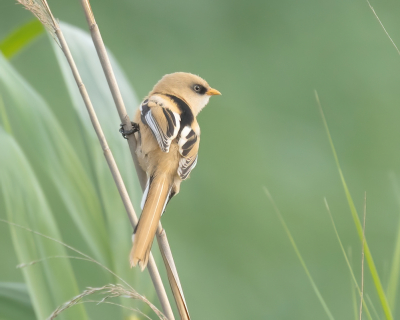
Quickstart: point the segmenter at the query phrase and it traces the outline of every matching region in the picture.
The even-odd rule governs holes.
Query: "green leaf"
[[[110,265],[109,237],[107,233],[101,205],[95,190],[94,183],[88,174],[88,170],[83,167],[79,157],[50,109],[43,99],[21,77],[11,66],[0,53],[0,93],[4,99],[4,103],[9,125],[14,137],[26,156],[30,165],[39,179],[44,192],[49,200],[58,217],[65,215],[70,216],[73,220],[82,237],[92,251],[95,258],[103,264]]]
[[[8,150],[0,153],[0,202],[4,205],[3,209],[7,216],[9,221],[26,226],[57,239],[61,239],[57,224],[49,207],[42,189],[35,175],[24,154],[13,137],[0,128],[0,150]],[[44,319],[60,304],[80,293],[69,260],[65,259],[55,259],[51,261],[45,261],[41,264],[22,269],[29,291],[37,318]],[[15,250],[20,262],[29,262],[36,259],[52,256],[66,256],[65,248],[54,242],[39,237],[27,231],[10,227]],[[85,308],[81,305],[69,311],[70,318],[81,319],[87,319]]]
[[[0,319],[14,320],[18,320],[22,319],[27,320],[34,320],[35,318],[34,310],[32,306],[27,288],[24,283],[0,282]]]
[[[39,36],[44,33],[45,29],[39,20],[35,19],[23,25],[14,31],[8,36],[0,42],[0,49],[5,57],[9,59],[11,58],[20,51],[26,47]]]

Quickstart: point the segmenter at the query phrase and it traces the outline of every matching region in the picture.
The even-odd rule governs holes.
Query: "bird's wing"
[[[179,162],[178,170],[178,174],[182,180],[187,179],[190,173],[196,165],[197,163],[200,138],[190,126],[186,126],[182,129],[179,141],[178,140],[179,151],[182,157]]]
[[[152,96],[140,105],[141,119],[143,123],[149,126],[160,147],[163,152],[169,152],[171,143],[176,137],[180,128],[180,115],[169,108],[169,101],[159,96]]]

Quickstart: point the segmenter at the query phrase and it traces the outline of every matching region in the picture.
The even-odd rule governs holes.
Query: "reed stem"
[[[83,7],[92,38],[112,95],[120,118],[125,130],[130,130],[132,127],[131,122],[126,110],[109,58],[98,26],[95,20],[94,14],[91,8],[89,0],[80,0]],[[188,309],[184,297],[182,288],[175,265],[172,253],[164,230],[160,221],[156,235],[159,246],[167,272],[168,278],[176,303],[181,319],[190,319]],[[136,140],[134,135],[128,135],[127,139],[131,154],[142,189],[145,189],[147,179],[146,174],[139,165],[136,153]],[[150,261],[154,257],[150,257]],[[166,313],[169,318],[171,317]]]
[[[60,43],[63,52],[67,60],[83,99],[93,126],[101,146],[108,165],[128,215],[130,221],[133,228],[137,225],[138,220],[124,183],[101,127],[92,104],[89,96],[81,78],[66,41],[60,28],[56,29],[56,35]],[[173,315],[164,286],[163,286],[162,281],[153,257],[150,256],[148,269],[163,310],[168,319],[174,319]]]

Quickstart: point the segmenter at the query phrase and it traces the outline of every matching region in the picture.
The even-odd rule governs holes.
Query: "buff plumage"
[[[136,152],[140,165],[147,175],[147,184],[142,201],[142,213],[133,237],[133,245],[130,255],[130,262],[131,266],[139,265],[142,271],[146,267],[155,233],[160,219],[169,200],[179,192],[181,182],[189,177],[190,173],[197,164],[200,136],[200,128],[196,118],[198,114],[207,104],[211,95],[220,95],[220,92],[210,87],[206,81],[198,76],[188,73],[179,72],[165,75],[155,86],[141,104],[133,121],[138,124],[139,131],[134,134],[137,140],[137,148]]]

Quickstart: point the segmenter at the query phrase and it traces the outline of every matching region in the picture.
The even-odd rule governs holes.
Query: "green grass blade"
[[[27,320],[35,320],[35,315],[34,310],[32,305],[26,285],[24,283],[0,282],[0,319],[13,320],[18,320],[22,319]]]
[[[316,100],[320,111],[323,122],[328,138],[333,154],[340,177],[348,203],[360,240],[363,241],[363,229],[352,198],[343,174],[340,165],[336,151],[330,133],[318,96],[317,92],[315,91]],[[384,290],[377,270],[371,253],[368,244],[365,240],[365,255],[374,284],[387,320],[393,320],[393,316]]]
[[[92,181],[67,137],[47,104],[32,88],[12,67],[6,59],[0,54],[0,93],[4,99],[4,103],[9,125],[18,144],[23,150],[38,178],[45,193],[48,197],[50,204],[56,211],[58,216],[70,216],[75,223],[76,227],[95,257],[104,264],[110,265],[109,237],[107,232],[102,209]]]
[[[49,207],[41,187],[25,156],[13,138],[0,127],[0,150],[8,150],[0,153],[0,201],[3,205],[2,211],[6,213],[8,220],[23,225],[28,226],[43,233],[48,234],[57,239],[61,238],[54,216]],[[36,315],[40,319],[44,319],[60,304],[80,293],[69,260],[65,259],[59,259],[54,261],[45,261],[42,265],[24,269],[23,273],[32,300]],[[65,249],[56,243],[38,237],[29,233],[10,227],[14,247],[20,262],[28,262],[35,259],[58,255],[66,256]],[[75,319],[87,319],[87,315],[82,305],[70,311],[69,317]]]
[[[23,49],[33,41],[39,36],[44,33],[45,29],[39,20],[35,19],[23,25],[14,31],[3,40],[0,43],[0,50],[7,59],[12,58],[16,54]]]
[[[267,188],[264,187],[264,190],[268,198],[272,204],[277,215],[288,237],[303,268],[310,282],[312,287],[324,310],[330,320],[334,320],[334,318],[328,307],[319,290],[313,279],[299,250],[293,237],[292,236],[290,231],[283,217],[275,203],[272,197]]]

